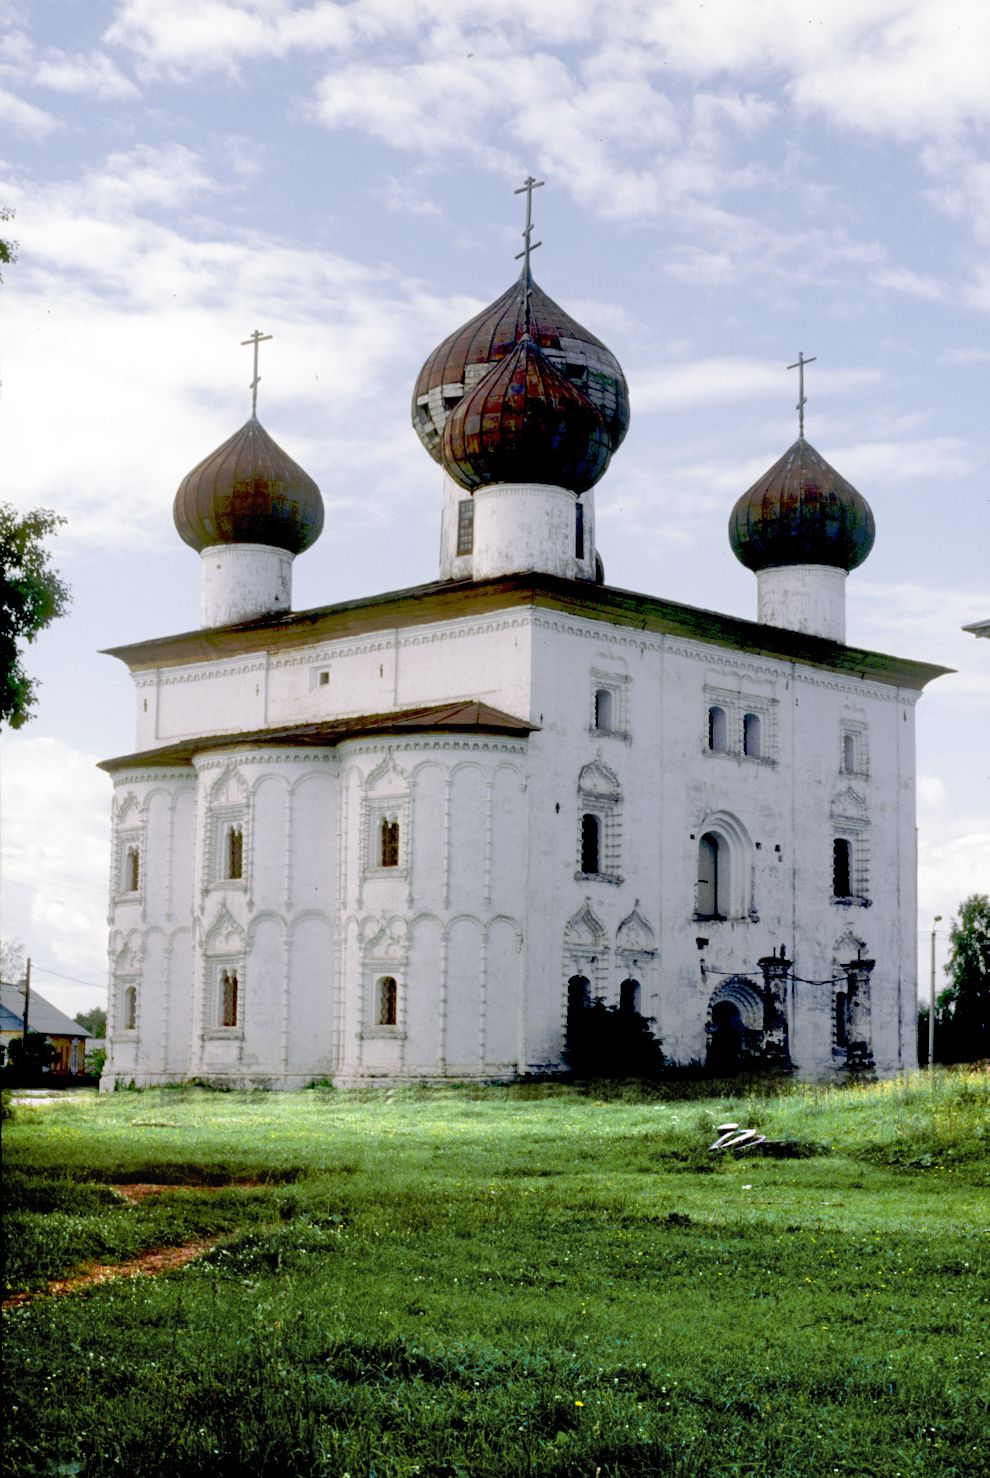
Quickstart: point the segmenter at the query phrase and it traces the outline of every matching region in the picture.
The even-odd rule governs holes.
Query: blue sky
[[[807,437],[871,502],[879,526],[875,551],[848,583],[849,642],[955,667],[919,704],[920,936],[971,891],[990,891],[990,647],[959,628],[989,615],[990,10],[982,0],[708,0],[542,1],[537,8],[487,0],[482,16],[433,0],[303,4],[278,0],[0,0],[0,204],[14,208],[19,257],[2,290],[1,496],[21,507],[50,506],[69,519],[54,547],[75,604],[28,653],[43,686],[37,721],[4,741],[3,928],[32,954],[37,987],[70,1013],[104,998],[109,784],[94,762],[132,747],[133,709],[127,672],[98,649],[197,625],[199,560],[175,535],[170,505],[181,476],[241,424],[249,411],[250,351],[239,345],[256,326],[275,338],[263,347],[258,413],[271,433],[319,482],[328,509],[324,538],[296,563],[294,604],[301,609],[435,578],[441,478],[409,426],[409,397],[419,366],[436,343],[512,281],[524,215],[514,190],[530,171],[547,184],[534,195],[537,281],[618,355],[631,386],[632,429],[597,491],[599,538],[609,582],[734,614],[755,615],[756,582],[729,552],[725,524],[734,501],[795,439],[796,355],[818,356],[807,372]]]

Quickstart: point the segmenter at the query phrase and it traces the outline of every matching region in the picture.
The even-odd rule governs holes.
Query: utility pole
[[[936,941],[936,932],[935,925],[942,920],[942,915],[936,915],[933,919],[931,934],[930,977],[930,1002],[928,1032],[928,1063],[929,1071],[933,1071],[934,1063],[935,1007],[936,996],[935,991],[936,965],[935,957]]]
[[[30,957],[26,960],[24,984],[24,1001],[23,1024],[23,1044],[22,1051],[26,1053],[26,1039],[29,1027],[30,988],[31,970],[31,961]]]

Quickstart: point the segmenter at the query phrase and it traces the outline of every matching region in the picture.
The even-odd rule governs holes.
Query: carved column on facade
[[[872,1048],[871,1001],[871,976],[876,961],[862,958],[859,950],[856,959],[841,965],[847,979],[847,1024],[848,1040],[845,1070],[850,1077],[875,1078],[875,1066]]]
[[[767,1069],[774,1072],[789,1073],[794,1070],[790,1054],[787,1003],[788,983],[792,962],[785,958],[784,949],[782,945],[779,955],[775,953],[758,961],[764,980],[764,1036],[762,1056]]]

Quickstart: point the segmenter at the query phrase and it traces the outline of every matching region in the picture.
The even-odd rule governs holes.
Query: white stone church
[[[533,283],[527,260],[521,279],[429,355],[413,392],[413,425],[443,472],[439,579],[416,587],[296,613],[291,608],[292,561],[318,538],[324,517],[318,487],[252,418],[183,480],[175,499],[176,528],[202,559],[201,627],[113,650],[135,678],[137,721],[135,752],[104,762],[114,781],[110,956],[110,1048],[102,1087],[200,1079],[242,1087],[513,1077],[561,1070],[574,1015],[595,998],[649,1017],[669,1062],[735,1068],[768,1066],[816,1077],[852,1072],[895,1073],[916,1064],[916,882],[914,706],[924,686],[945,669],[850,647],[845,641],[844,583],[874,542],[871,509],[801,436],[731,511],[730,547],[757,577],[758,618],[752,622],[606,585],[596,546],[594,488],[628,428],[628,389],[616,358]]]

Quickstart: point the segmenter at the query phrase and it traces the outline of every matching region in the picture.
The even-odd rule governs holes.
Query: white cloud
[[[440,216],[442,213],[438,205],[408,181],[389,175],[384,189],[380,193],[388,211],[395,213]]]
[[[833,445],[828,458],[856,487],[870,487],[885,483],[896,485],[904,481],[926,480],[943,486],[947,479],[969,473],[973,466],[970,449],[960,437],[937,436],[926,438],[899,438]]]
[[[94,52],[88,55],[77,54],[73,55],[56,50],[49,51],[37,67],[36,84],[61,92],[87,95],[102,100],[138,97],[138,88],[105,54]]]
[[[722,356],[696,360],[638,373],[631,371],[628,376],[637,412],[716,403],[762,396],[779,397],[785,366],[778,362],[752,360],[741,357]],[[854,386],[874,383],[882,377],[878,371],[846,368],[834,370],[821,370],[816,377],[816,393],[823,395],[845,391]]]
[[[60,740],[20,734],[5,736],[2,774],[4,825],[3,907],[6,936],[22,940],[37,972],[35,982],[42,994],[72,1013],[99,1000],[99,991],[57,981],[47,970],[98,983],[106,979],[106,916],[109,867],[109,819],[110,787],[107,777],[95,768],[97,757],[75,749]]]
[[[800,109],[822,112],[844,126],[906,138],[922,138],[931,133],[955,133],[973,122],[990,121],[990,9],[972,0],[919,0],[906,4],[875,0],[857,6],[859,26],[835,54],[822,56],[792,80],[789,90]]]
[[[51,133],[61,127],[59,120],[49,113],[4,89],[0,89],[0,124],[6,124],[15,132],[42,142]]]
[[[974,589],[951,589],[939,584],[924,584],[919,581],[881,582],[870,580],[866,564],[850,584],[850,598],[857,606],[856,626],[866,631],[862,643],[880,651],[910,652],[914,658],[964,670],[938,680],[939,695],[950,695],[964,703],[990,702],[990,663],[981,671],[973,636],[961,630],[968,623],[972,623],[986,607],[986,592]]]
[[[875,271],[872,275],[872,280],[877,286],[927,301],[944,301],[949,295],[946,284],[934,278],[920,274],[906,268],[888,268]]]
[[[283,55],[289,44],[287,32],[298,12],[287,0],[153,0],[124,0],[103,38],[108,45],[123,47],[135,54],[147,73],[165,72],[173,76],[215,71],[236,77],[241,62],[250,58]],[[324,25],[330,25],[331,6],[319,7]]]
[[[387,268],[370,268],[318,248],[300,248],[253,231],[216,233],[195,219],[183,231],[182,215],[198,192],[208,197],[222,188],[192,151],[174,147],[115,155],[78,182],[33,189],[30,210],[18,219],[23,269],[6,311],[4,478],[13,498],[54,506],[69,517],[64,543],[71,548],[135,548],[173,537],[169,517],[173,492],[184,473],[230,434],[248,414],[249,357],[239,343],[255,325],[276,337],[263,351],[260,411],[272,432],[335,499],[385,473],[356,454],[362,442],[384,454],[396,485],[402,482],[401,461],[413,447],[407,417],[408,384],[418,367],[415,345],[427,349],[479,305],[431,297]],[[382,505],[387,517],[398,516],[391,500]],[[385,403],[389,432],[379,429]],[[151,218],[161,210],[169,224]]]

